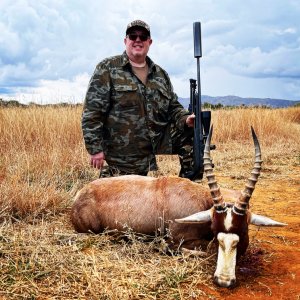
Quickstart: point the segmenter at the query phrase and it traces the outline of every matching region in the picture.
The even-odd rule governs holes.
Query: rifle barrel
[[[200,133],[200,140],[203,141],[203,132],[202,128],[201,111],[201,104],[202,106],[201,99],[201,91],[200,70],[200,57],[202,57],[202,52],[201,31],[201,22],[194,22],[193,24],[194,44],[194,56],[197,60],[197,100],[196,98],[197,103],[196,107],[198,108],[195,112],[196,119],[195,122],[196,127],[199,127]]]

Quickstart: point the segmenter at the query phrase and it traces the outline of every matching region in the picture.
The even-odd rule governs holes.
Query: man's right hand
[[[104,152],[101,152],[90,156],[90,162],[91,166],[95,167],[93,168],[101,169],[103,166],[105,159],[105,157]]]

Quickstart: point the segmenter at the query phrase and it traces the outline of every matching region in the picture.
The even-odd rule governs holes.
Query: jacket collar
[[[130,62],[127,54],[125,50],[122,55],[122,67],[126,68],[130,68]],[[156,66],[154,62],[149,58],[151,57],[146,56],[146,61],[149,67],[149,69],[151,72],[155,72],[156,70]]]

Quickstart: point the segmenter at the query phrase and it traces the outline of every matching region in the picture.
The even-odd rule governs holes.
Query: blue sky
[[[202,25],[202,41],[201,78],[202,94],[213,96],[234,95],[244,97],[256,97],[300,100],[300,0],[294,0],[169,0],[93,0],[0,0],[0,99],[16,99],[24,103],[32,101],[39,103],[72,102],[81,102],[84,97],[89,80],[97,63],[106,57],[122,53],[124,49],[124,39],[126,24],[135,19],[141,19],[147,22],[151,28],[153,42],[148,55],[169,73],[176,93],[181,97],[189,97],[189,78],[196,78],[196,60],[193,54],[193,22],[200,21]]]

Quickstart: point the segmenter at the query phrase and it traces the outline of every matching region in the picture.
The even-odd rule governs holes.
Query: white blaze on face
[[[223,287],[227,287],[231,286],[235,283],[236,279],[235,275],[236,259],[237,249],[237,245],[239,241],[239,236],[235,234],[227,233],[222,233],[222,232],[217,235],[217,237],[219,244],[218,252],[217,267],[214,275],[214,279],[217,284]]]
[[[224,225],[226,230],[229,231],[229,230],[232,226],[232,212],[231,208],[229,208],[224,221]]]

